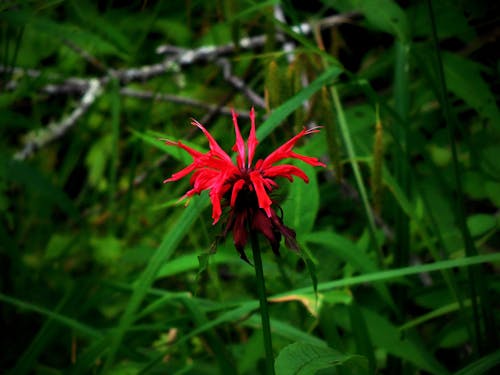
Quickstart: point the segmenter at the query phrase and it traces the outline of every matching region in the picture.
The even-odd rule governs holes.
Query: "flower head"
[[[232,116],[236,140],[232,150],[236,152],[236,164],[231,158],[219,145],[209,132],[197,121],[192,119],[192,124],[203,132],[209,143],[209,151],[204,153],[195,150],[180,142],[166,141],[166,144],[178,147],[189,153],[194,160],[191,164],[164,181],[165,183],[179,180],[192,173],[190,180],[192,187],[182,198],[189,197],[208,189],[212,206],[213,225],[221,219],[223,205],[230,206],[226,227],[223,233],[224,237],[232,230],[234,243],[242,259],[248,261],[244,249],[248,239],[249,231],[261,232],[268,240],[275,254],[279,254],[279,245],[282,234],[285,238],[285,243],[290,249],[298,250],[294,231],[284,225],[282,220],[275,211],[276,204],[269,195],[278,185],[275,178],[284,177],[293,182],[294,175],[308,183],[308,177],[301,169],[291,164],[276,164],[285,159],[298,159],[313,166],[326,166],[316,158],[293,153],[293,148],[299,139],[306,135],[318,132],[318,128],[304,129],[265,158],[253,163],[257,142],[255,127],[255,113],[253,107],[250,112],[251,126],[250,133],[246,142],[244,141],[239,128],[236,112],[232,111]]]

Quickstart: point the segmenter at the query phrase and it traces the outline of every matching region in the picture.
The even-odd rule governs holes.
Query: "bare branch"
[[[101,82],[96,79],[90,79],[88,89],[83,96],[78,106],[66,117],[57,123],[51,123],[44,129],[28,135],[29,139],[24,147],[14,155],[14,158],[18,160],[24,160],[33,154],[36,150],[57,139],[64,135],[70,128],[74,126],[80,117],[87,112],[87,111],[101,93]]]
[[[51,95],[75,93],[82,95],[79,105],[66,117],[62,118],[59,122],[52,123],[40,131],[28,134],[25,146],[14,155],[15,159],[25,159],[30,156],[38,149],[58,138],[67,132],[90,107],[100,94],[102,88],[113,78],[117,78],[122,86],[133,81],[146,81],[161,75],[180,72],[182,67],[202,61],[212,62],[221,67],[224,79],[250,100],[256,107],[265,108],[265,100],[250,88],[243,80],[232,73],[232,67],[230,61],[223,56],[234,52],[236,49],[234,43],[218,46],[205,46],[193,49],[188,49],[172,46],[161,46],[157,47],[157,53],[165,56],[164,61],[159,63],[126,69],[110,70],[89,53],[70,41],[64,42],[83,58],[98,69],[104,72],[102,76],[90,78],[71,77],[66,79],[56,74],[46,74],[37,70],[5,66],[0,66],[0,73],[9,73],[13,78],[5,85],[8,90],[16,89],[20,75],[35,78],[44,75],[49,81],[62,82],[45,85],[40,91]],[[205,104],[195,100],[168,94],[160,94],[123,88],[119,91],[123,95],[146,99],[159,100],[205,108],[212,114],[220,112],[225,115],[230,114],[230,110],[224,105]],[[305,23],[290,27],[295,33],[309,34],[316,28],[324,28],[349,22],[359,13],[348,13],[330,17],[311,23]],[[267,39],[266,35],[242,38],[238,43],[239,48],[248,50],[261,47],[265,44]],[[287,40],[283,32],[278,32],[276,38],[286,46]],[[250,117],[247,112],[240,111],[239,114],[244,117]],[[277,13],[277,25],[284,20]]]
[[[163,62],[133,68],[107,71],[109,75],[118,78],[122,84],[134,81],[146,81],[152,78],[171,72],[180,72],[182,66],[193,64],[202,61],[212,61],[217,58],[235,51],[235,45],[231,43],[226,45],[216,46],[203,46],[192,50],[174,46],[164,45],[157,47],[157,53],[167,56]],[[292,31],[302,34],[310,34],[315,27],[322,29],[345,23],[351,22],[360,13],[346,13],[325,18],[315,22],[296,25],[291,27]],[[42,90],[48,93],[63,93],[71,91],[81,92],[85,90],[87,78],[72,77],[61,84],[61,89],[54,85]],[[242,38],[239,42],[239,48],[250,50],[261,47],[265,44],[267,39],[266,35]],[[43,73],[32,69],[12,68],[0,65],[0,73],[12,71],[17,75],[26,75],[32,77],[38,77]],[[97,60],[77,46],[66,43],[85,59],[100,69],[105,69]],[[229,80],[236,88],[241,85],[229,75]],[[278,41],[285,42],[285,39],[281,32],[277,34]],[[15,83],[9,81],[9,89],[15,88]],[[104,77],[100,79],[104,84],[109,77]],[[61,77],[51,76],[50,78],[55,80]],[[251,101],[257,105],[259,99]]]
[[[236,76],[232,75],[231,66],[228,60],[224,58],[220,58],[215,63],[222,68],[224,79],[226,80],[237,89],[241,91],[254,105],[260,108],[264,108],[266,107],[264,99],[248,87],[243,80]]]
[[[177,96],[169,94],[155,93],[148,91],[143,91],[127,88],[123,88],[119,91],[122,95],[135,98],[169,102],[203,108],[210,111],[216,111],[224,115],[231,115],[231,110],[229,107],[210,104],[200,101],[193,99],[182,97]],[[250,118],[250,115],[248,111],[234,111],[241,117]]]
[[[219,46],[205,46],[195,49],[188,50],[173,46],[167,45],[160,45],[156,50],[157,54],[174,55],[174,60],[181,65],[191,64],[201,60],[210,60],[234,52],[237,47],[232,43]],[[353,12],[336,15],[319,20],[315,22],[299,24],[291,27],[294,32],[306,35],[311,33],[314,27],[318,27],[322,29],[335,26],[341,24],[351,22],[353,18],[357,17],[361,13]],[[240,38],[238,45],[240,49],[251,50],[264,46],[267,40],[267,35],[259,35],[259,36]],[[278,33],[277,38],[279,42],[284,42],[284,36]]]

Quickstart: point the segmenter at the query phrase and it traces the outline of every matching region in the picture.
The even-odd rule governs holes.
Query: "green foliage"
[[[321,158],[328,168],[312,168],[297,160],[310,182],[280,180],[274,197],[282,209],[284,223],[296,230],[300,254],[281,246],[279,259],[261,242],[263,267],[268,295],[275,369],[278,374],[481,374],[498,370],[499,283],[500,129],[497,52],[493,44],[495,7],[486,2],[363,0],[324,0],[320,2],[237,1],[143,2],[53,1],[0,1],[0,370],[1,374],[264,374],[261,319],[253,267],[240,260],[229,235],[223,242],[224,220],[212,227],[207,194],[177,202],[189,188],[188,179],[163,185],[163,181],[192,162],[190,155],[164,143],[175,140],[201,152],[209,147],[205,138],[190,122],[190,118],[201,120],[227,152],[234,144],[233,126],[227,108],[236,108],[243,135],[249,132],[248,110],[254,105],[257,115],[258,161],[306,126],[322,126],[321,133],[306,137],[294,151]],[[212,56],[213,47],[260,35],[269,37],[254,49],[244,46]],[[209,46],[198,61],[175,60],[175,52]],[[354,12],[348,22],[323,27],[321,21],[337,12]],[[82,100],[93,78],[100,87],[85,109]],[[300,33],[291,26],[309,22],[317,25],[311,33]],[[284,10],[286,24],[273,18],[275,5]],[[227,79],[223,61],[243,86]],[[294,52],[283,49],[282,37],[293,43]],[[20,151],[35,140],[26,158]],[[160,45],[167,46],[165,54],[156,52]]]
[[[320,370],[336,371],[333,368],[337,366],[358,366],[365,369],[363,372],[353,372],[358,374],[367,373],[367,368],[361,356],[353,355],[346,355],[327,347],[319,347],[298,342],[289,345],[282,350],[276,360],[276,373],[279,375],[291,374],[296,375],[311,375],[315,374]]]
[[[409,28],[407,16],[398,4],[392,0],[327,0],[326,3],[338,9],[345,11],[349,11],[354,10],[359,11],[365,16],[367,21],[370,26],[377,30],[383,31],[392,34],[402,41],[406,41],[409,36]]]

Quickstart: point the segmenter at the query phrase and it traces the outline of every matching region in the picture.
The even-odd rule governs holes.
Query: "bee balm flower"
[[[255,113],[253,107],[250,113],[251,125],[250,134],[245,144],[238,125],[236,112],[232,111],[232,116],[236,138],[233,149],[236,153],[236,164],[220,146],[204,126],[193,119],[192,125],[197,126],[205,135],[209,143],[209,152],[203,153],[195,150],[181,143],[166,140],[166,144],[178,147],[189,153],[194,160],[191,164],[164,181],[165,183],[179,180],[192,173],[190,180],[192,187],[181,199],[195,195],[207,189],[212,205],[213,225],[221,219],[223,204],[230,207],[226,226],[223,236],[232,231],[235,246],[242,259],[248,262],[244,250],[250,230],[260,232],[268,239],[274,253],[278,255],[281,236],[284,236],[286,245],[293,250],[298,250],[294,231],[283,224],[282,218],[277,215],[275,202],[271,199],[270,193],[278,187],[276,179],[283,176],[292,182],[295,175],[308,183],[308,177],[300,168],[289,164],[275,164],[285,159],[298,159],[313,166],[326,166],[316,158],[293,153],[293,148],[298,140],[306,135],[319,132],[318,128],[304,129],[265,158],[253,163],[256,147],[258,143],[255,130]]]

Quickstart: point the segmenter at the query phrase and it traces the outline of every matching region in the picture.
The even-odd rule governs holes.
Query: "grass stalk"
[[[383,255],[376,237],[376,227],[373,212],[370,206],[366,189],[363,181],[352,141],[347,123],[337,90],[333,85],[331,88],[331,93],[337,114],[339,126],[349,159],[359,191],[369,226],[369,233],[373,246],[376,250],[378,261],[378,265],[381,269],[383,266]]]
[[[396,135],[401,145],[401,148],[395,148],[395,176],[406,196],[411,202],[411,191],[409,167],[409,125],[408,120],[409,104],[410,100],[409,95],[409,45],[398,40],[395,45],[395,50],[396,56],[394,78],[394,93],[395,109],[402,120],[396,128]],[[409,221],[408,217],[400,207],[396,205],[395,210],[396,238],[395,255],[394,253],[396,267],[406,266],[409,261],[410,244],[409,225]]]

